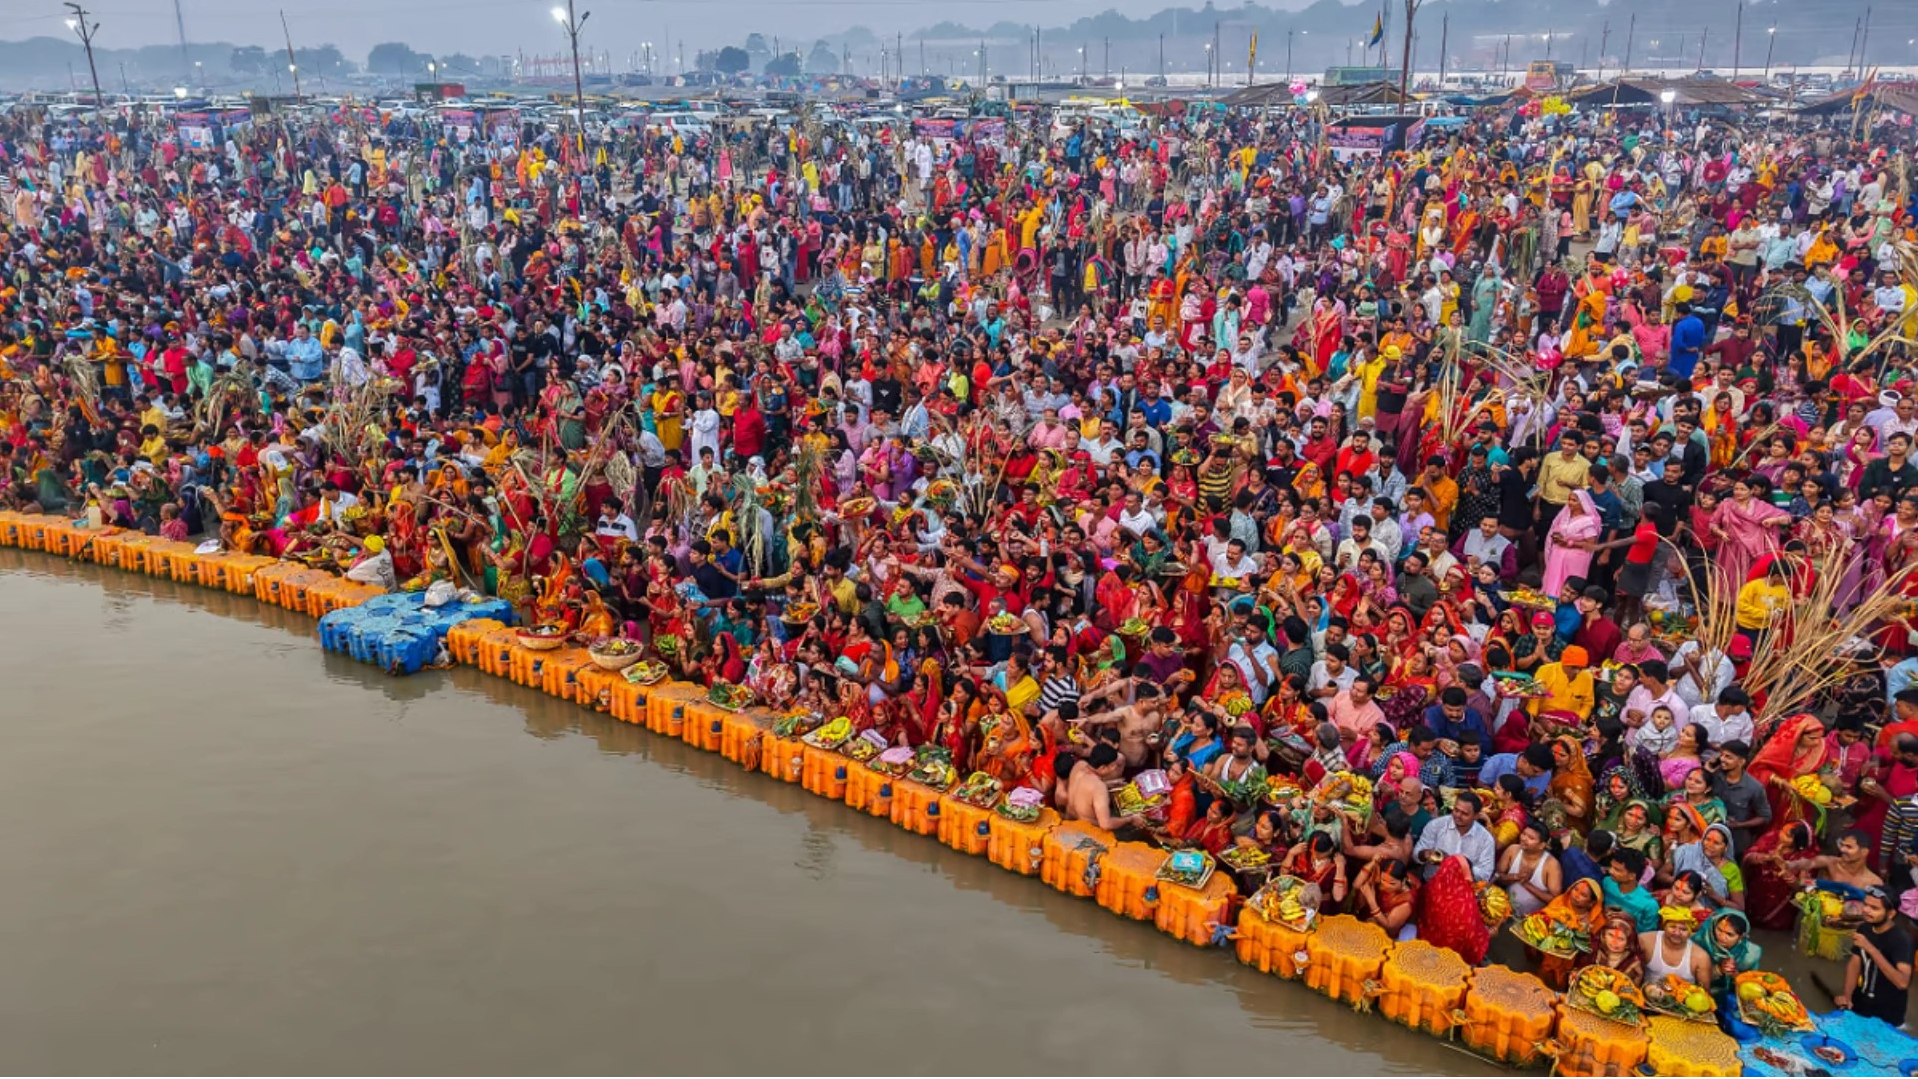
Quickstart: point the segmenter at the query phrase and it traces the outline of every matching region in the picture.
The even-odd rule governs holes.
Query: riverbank
[[[1155,926],[1167,937],[1200,948],[1229,948],[1244,962],[1281,976],[1296,975],[1323,995],[1412,1020],[1511,1064],[1539,1063],[1556,1051],[1561,1073],[1619,1073],[1662,1058],[1655,1038],[1615,1023],[1593,1032],[1589,1023],[1566,1019],[1556,997],[1531,978],[1494,967],[1449,973],[1429,986],[1404,977],[1400,961],[1417,951],[1365,935],[1351,919],[1333,919],[1311,937],[1289,936],[1252,911],[1238,911],[1229,887],[1196,890],[1152,879],[1158,855],[1081,825],[1012,826],[989,813],[972,820],[964,807],[908,782],[873,782],[863,765],[816,752],[772,736],[770,716],[720,712],[691,687],[660,686],[651,690],[562,668],[579,660],[548,652],[533,669],[503,634],[480,626],[454,652],[459,659],[519,675],[515,680],[549,691],[557,705],[583,714],[597,709],[677,743],[747,759],[754,739],[761,771],[940,841],[962,854],[988,854],[996,864],[1126,917]],[[105,545],[61,522],[0,516],[0,543],[92,559],[111,549],[124,566],[128,547],[156,547],[148,541]],[[236,558],[214,576],[233,597],[259,596],[289,570],[279,564],[251,567]],[[144,569],[182,582],[206,578],[163,549],[161,558],[144,551],[137,560]],[[307,612],[343,597],[329,588],[322,603],[312,588],[277,590],[278,605]],[[1666,1074],[1700,1074],[1699,1057],[1664,1061]],[[1306,1000],[1298,991],[1273,988],[1275,1000]],[[712,961],[738,965],[742,956],[721,956]],[[750,950],[779,947],[775,937]],[[675,821],[697,820],[674,808]],[[1021,890],[1044,894],[1037,881]]]

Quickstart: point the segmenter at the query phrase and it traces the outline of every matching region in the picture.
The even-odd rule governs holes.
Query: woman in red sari
[[[1794,900],[1805,884],[1801,874],[1788,866],[1791,861],[1809,857],[1818,853],[1811,825],[1801,819],[1776,824],[1756,841],[1743,859],[1747,914],[1755,926],[1789,932],[1794,926],[1798,912]]]
[[[1337,842],[1328,831],[1314,831],[1302,842],[1292,847],[1281,863],[1281,873],[1293,876],[1308,884],[1317,886],[1320,895],[1319,912],[1336,913],[1344,908],[1348,884],[1346,864]]]
[[[1772,825],[1774,830],[1792,822],[1807,820],[1812,816],[1803,799],[1792,791],[1790,784],[1797,777],[1815,774],[1825,765],[1829,750],[1825,727],[1820,719],[1808,713],[1800,713],[1787,718],[1753,758],[1748,768],[1750,776],[1764,786],[1772,811]]]
[[[1483,962],[1490,943],[1489,931],[1480,912],[1469,863],[1460,855],[1447,856],[1420,891],[1416,919],[1418,939],[1453,950],[1475,967]]]

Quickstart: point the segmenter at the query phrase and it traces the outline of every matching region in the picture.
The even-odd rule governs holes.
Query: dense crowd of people
[[[1065,816],[1215,854],[1251,849],[1311,888],[1311,903],[1485,958],[1484,890],[1504,890],[1515,915],[1581,929],[1589,949],[1530,958],[1558,986],[1585,963],[1722,990],[1761,960],[1754,930],[1794,928],[1810,894],[1835,896],[1851,945],[1839,1003],[1898,1025],[1905,1019],[1918,832],[1918,674],[1909,609],[1866,607],[1883,592],[1918,596],[1918,392],[1911,369],[1918,314],[1908,127],[1788,125],[1622,111],[1545,117],[1509,107],[1480,113],[1402,154],[1335,155],[1314,112],[1169,114],[1136,132],[1024,113],[951,139],[897,124],[744,126],[694,141],[641,126],[580,139],[534,126],[489,142],[402,120],[254,121],[191,147],[160,117],[53,120],[24,108],[0,119],[9,219],[0,234],[0,504],[322,565],[392,590],[451,584],[514,601],[528,622],[641,641],[680,678],[742,686],[776,711],[830,718],[1041,796]],[[1867,610],[1844,677],[1790,711],[1750,672],[1805,627],[1804,596],[1829,598],[1828,620]]]

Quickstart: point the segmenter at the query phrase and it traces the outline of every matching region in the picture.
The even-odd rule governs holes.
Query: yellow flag
[[[1249,44],[1247,66],[1249,82],[1252,74],[1256,69],[1256,55],[1258,40],[1258,35],[1255,28],[1251,34]]]

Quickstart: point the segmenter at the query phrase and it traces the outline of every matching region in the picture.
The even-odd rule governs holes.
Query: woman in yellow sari
[[[1575,317],[1563,351],[1565,358],[1574,360],[1598,353],[1604,334],[1603,324],[1607,309],[1607,297],[1603,291],[1595,287],[1588,281],[1581,282],[1582,292],[1577,305]]]
[[[1715,395],[1710,406],[1701,417],[1700,428],[1708,438],[1709,460],[1711,467],[1721,469],[1730,467],[1738,452],[1738,427],[1737,418],[1732,408],[1732,400],[1729,394],[1720,393]]]

